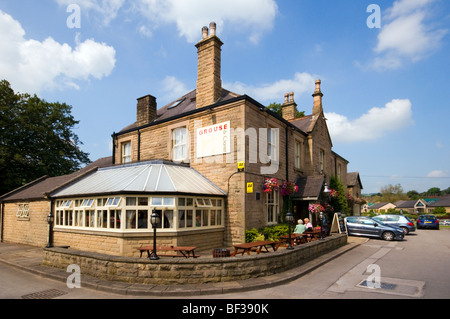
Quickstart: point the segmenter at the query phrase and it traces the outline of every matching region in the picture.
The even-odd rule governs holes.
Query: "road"
[[[195,296],[191,299],[223,299],[232,300],[255,299],[383,299],[450,299],[450,276],[446,275],[450,267],[450,229],[442,229],[438,231],[432,230],[419,230],[409,236],[403,241],[388,242],[372,239],[306,275],[287,284],[257,291],[242,292],[222,295]],[[44,292],[48,293],[53,299],[159,299],[155,297],[140,297],[116,295],[84,288],[68,288],[66,284],[27,273],[11,267],[0,264],[0,299],[18,299],[26,297],[45,297]],[[186,302],[192,298],[181,298]]]

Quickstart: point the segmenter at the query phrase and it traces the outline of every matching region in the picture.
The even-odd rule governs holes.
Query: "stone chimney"
[[[285,100],[282,106],[282,116],[285,120],[290,121],[296,119],[297,105],[294,100],[294,93],[292,92],[290,93],[286,93],[285,96]]]
[[[150,95],[145,96],[137,99],[137,127],[142,126],[150,123],[156,119],[157,115],[157,107],[156,98]]]
[[[312,95],[314,99],[313,111],[313,115],[323,112],[322,99],[323,95],[321,91],[321,81],[319,78],[315,83],[315,91],[313,95]]]
[[[205,26],[202,30],[202,39],[196,46],[198,50],[198,73],[196,95],[196,108],[202,108],[206,106],[211,105],[218,101],[221,96],[222,91],[221,70],[221,48],[223,44],[221,40],[216,35],[216,24],[212,21],[209,29]]]

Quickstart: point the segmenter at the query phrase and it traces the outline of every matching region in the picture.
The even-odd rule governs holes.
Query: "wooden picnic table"
[[[321,229],[314,229],[311,231],[305,231],[303,234],[311,235],[308,237],[308,241],[310,241],[314,239],[318,239],[320,237]]]
[[[279,243],[272,241],[259,241],[257,242],[245,243],[241,244],[237,244],[233,245],[235,249],[232,255],[236,257],[236,254],[241,253],[243,256],[246,252],[249,256],[251,251],[255,251],[257,254],[261,253],[263,248],[265,248],[265,252],[269,252],[267,246],[271,246],[274,252],[275,251],[279,248],[278,247]]]
[[[156,251],[170,252],[174,252],[174,254],[162,254],[158,256],[165,257],[183,257],[187,258],[191,257],[195,258],[199,257],[199,256],[195,254],[195,249],[198,247],[192,246],[160,246],[156,248]],[[147,251],[147,256],[150,257],[153,252],[153,246],[145,246],[137,248],[140,252],[140,257],[142,257],[143,252]]]
[[[310,236],[307,234],[301,233],[303,234],[296,233],[292,233],[291,236],[291,244],[292,246],[295,242],[298,245],[302,244],[307,242],[307,238]],[[288,243],[289,241],[289,234],[281,236],[280,237],[281,242],[285,242]]]

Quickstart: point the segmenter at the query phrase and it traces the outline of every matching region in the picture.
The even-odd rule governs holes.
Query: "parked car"
[[[420,215],[418,219],[417,220],[417,229],[429,228],[438,229],[439,229],[439,221],[435,216],[431,215]]]
[[[440,224],[446,226],[450,226],[450,220],[442,220],[441,219]]]
[[[405,235],[407,235],[411,232],[414,232],[416,229],[414,222],[407,216],[401,215],[381,215],[373,217],[374,220],[381,222],[387,225],[397,226],[402,228],[404,232]]]
[[[391,241],[395,239],[398,240],[403,240],[404,236],[404,232],[400,227],[387,225],[368,217],[360,216],[351,216],[344,219],[346,224],[347,230],[347,234],[355,236],[364,236],[385,239],[383,240]]]

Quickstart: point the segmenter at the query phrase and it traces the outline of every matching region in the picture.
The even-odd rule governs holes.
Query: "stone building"
[[[307,205],[318,200],[330,176],[338,176],[346,188],[348,161],[332,151],[332,142],[324,115],[322,100],[321,81],[317,79],[313,99],[312,115],[296,118],[297,105],[291,92],[285,93],[281,117],[249,96],[237,94],[222,88],[221,73],[221,48],[223,44],[216,34],[215,24],[211,23],[209,28],[203,27],[202,38],[196,46],[198,53],[198,75],[196,89],[159,109],[155,97],[147,95],[137,99],[136,122],[113,134],[113,153],[111,158],[90,167],[56,185],[45,187],[45,195],[32,199],[25,196],[29,189],[42,186],[50,180],[37,181],[2,197],[2,239],[6,241],[24,242],[43,246],[45,239],[43,230],[39,236],[29,233],[27,239],[13,235],[19,228],[25,230],[38,222],[44,230],[46,215],[51,212],[55,217],[54,232],[55,245],[69,245],[74,248],[123,256],[137,255],[136,246],[152,243],[151,212],[157,212],[161,219],[157,232],[159,244],[193,245],[203,249],[220,248],[245,241],[245,230],[278,223],[283,214],[284,200],[282,185],[285,181],[295,183],[300,189],[292,195],[295,218],[311,217]],[[19,224],[19,210],[27,204],[29,220]],[[270,180],[280,185],[272,189],[263,185]]]

